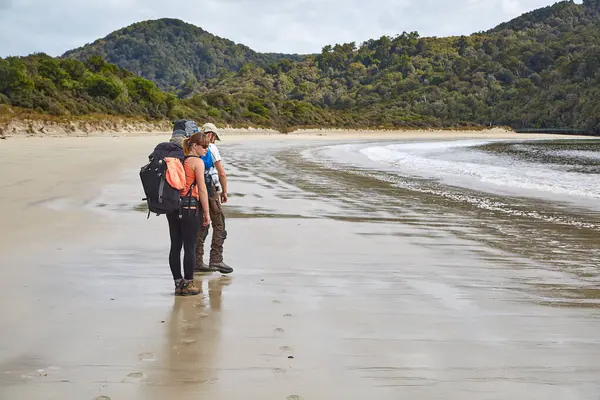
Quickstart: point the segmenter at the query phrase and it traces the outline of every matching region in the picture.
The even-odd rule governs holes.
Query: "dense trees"
[[[117,31],[84,47],[72,50],[64,54],[63,58],[72,58],[84,61],[91,56],[99,56],[107,61],[118,65],[156,83],[158,87],[164,90],[185,90],[186,86],[217,75],[220,69],[236,71],[249,62],[261,65],[286,57],[299,60],[297,56],[274,54],[260,54],[247,47],[213,35],[195,26],[176,19],[165,19],[139,22]]]
[[[88,47],[72,52],[69,56],[93,55],[100,49],[112,51],[85,58],[85,63],[66,58],[55,59],[42,55],[0,60],[0,102],[57,114],[82,114],[92,110],[160,118],[190,117],[224,123],[269,126],[284,129],[295,126],[408,128],[507,125],[519,128],[568,128],[600,132],[600,0],[585,0],[583,6],[566,1],[531,12],[488,31],[467,36],[425,39],[415,32],[405,32],[397,36],[369,40],[359,45],[352,43],[325,46],[319,54],[293,58],[277,55],[261,55],[176,20],[140,23],[124,29]],[[153,83],[121,68],[141,61],[145,64],[144,74],[172,91],[162,93]],[[180,51],[186,55],[175,63],[167,62],[157,47]],[[202,32],[202,46],[192,45],[185,51],[189,31]],[[106,63],[102,57],[115,60],[121,66]]]
[[[82,115],[96,112],[111,114],[140,115],[161,118],[169,117],[176,102],[175,96],[161,92],[155,84],[115,65],[107,63],[99,57],[91,57],[86,64],[68,59],[63,60],[52,58],[44,54],[35,54],[27,57],[10,57],[6,59],[0,59],[0,103],[17,106],[55,115]]]
[[[600,46],[599,15],[594,2],[578,5],[568,1],[528,13],[493,30],[468,36],[441,38],[422,38],[415,32],[370,40],[358,46],[354,43],[325,46],[320,53],[295,62],[282,60],[262,68],[246,66],[243,71],[223,73],[218,77],[200,82],[195,91],[194,102],[199,103],[204,99],[228,97],[242,111],[238,112],[230,104],[227,113],[218,116],[230,122],[242,119],[250,104],[260,103],[269,110],[268,118],[274,125],[319,124],[340,126],[405,127],[446,127],[472,125],[508,125],[518,128],[566,128],[600,131],[597,100],[600,96]],[[217,109],[222,107],[207,100],[208,105]]]

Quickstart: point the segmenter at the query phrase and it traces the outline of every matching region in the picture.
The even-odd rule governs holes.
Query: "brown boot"
[[[195,286],[193,280],[183,280],[183,281],[180,294],[182,296],[190,296],[197,295],[201,293],[201,289]]]
[[[178,280],[174,280],[175,290],[175,294],[176,296],[180,296],[181,294],[183,283],[184,280],[182,279],[176,279]]]
[[[200,263],[197,263],[196,268],[195,266],[194,272],[199,273],[206,273],[214,271],[208,266],[208,265],[201,261]]]
[[[228,274],[233,272],[233,268],[221,261],[222,262],[212,262],[209,264],[209,268],[214,271],[217,271],[223,274]]]

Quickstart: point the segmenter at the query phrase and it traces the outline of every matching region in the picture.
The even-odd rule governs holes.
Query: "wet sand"
[[[482,230],[472,233],[462,220],[471,216],[412,207],[419,199],[400,198],[398,203],[381,203],[355,181],[345,181],[337,175],[338,185],[319,185],[324,171],[308,168],[297,158],[298,152],[326,140],[365,140],[365,136],[232,137],[220,150],[229,161],[231,199],[227,209],[226,261],[237,269],[230,277],[213,274],[197,276],[204,293],[196,298],[174,298],[167,261],[168,235],[165,219],[134,210],[142,197],[137,172],[159,137],[39,139],[12,139],[0,144],[1,172],[6,184],[2,195],[0,273],[0,399],[170,399],[323,399],[327,398],[496,399],[597,399],[600,392],[600,308],[571,302],[556,306],[541,302],[535,288],[557,283],[573,288],[585,286],[586,279],[545,267],[526,253],[503,248]],[[469,132],[449,137],[473,137]]]

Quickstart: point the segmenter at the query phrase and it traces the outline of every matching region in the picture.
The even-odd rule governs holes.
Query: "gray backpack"
[[[180,134],[189,137],[200,130],[194,120],[179,119],[173,123],[173,134]]]

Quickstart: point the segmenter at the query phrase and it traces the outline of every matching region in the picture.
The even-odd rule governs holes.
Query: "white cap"
[[[219,134],[217,127],[214,124],[210,123],[206,123],[200,128],[200,132],[203,133],[207,133],[211,132],[215,134],[216,138],[220,141],[221,140]]]

